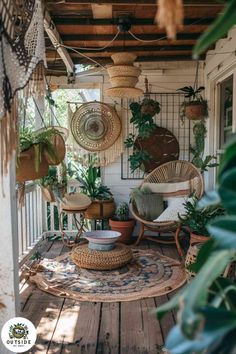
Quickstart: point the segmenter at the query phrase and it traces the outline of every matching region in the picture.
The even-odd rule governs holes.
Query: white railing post
[[[0,318],[0,329],[6,321],[16,316],[19,308],[19,287],[18,264],[18,248],[17,225],[17,211],[16,200],[15,177],[15,155],[10,162],[7,175],[3,176],[0,176],[0,186],[2,190],[0,190],[0,218],[1,232],[0,240],[1,244],[0,251],[0,301],[1,305]],[[0,340],[0,353],[2,354],[9,353]]]

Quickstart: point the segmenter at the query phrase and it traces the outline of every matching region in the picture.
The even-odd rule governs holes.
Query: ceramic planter
[[[85,218],[88,219],[100,220],[104,219],[108,219],[114,215],[115,211],[115,203],[113,199],[109,199],[111,200],[98,200],[92,201],[91,205],[88,208],[85,213]]]
[[[206,117],[206,105],[205,103],[197,102],[192,102],[188,103],[185,103],[185,109],[184,113],[187,118],[191,120],[198,120],[202,119]]]
[[[136,221],[134,219],[130,219],[126,221],[121,221],[110,219],[109,220],[109,224],[111,228],[111,230],[120,232],[121,234],[121,238],[120,236],[119,242],[125,243],[126,244],[130,243],[131,238],[135,225]]]

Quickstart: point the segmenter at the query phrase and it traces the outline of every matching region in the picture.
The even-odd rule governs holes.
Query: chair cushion
[[[154,193],[160,193],[164,196],[187,196],[191,193],[190,182],[189,180],[181,182],[161,183],[146,183],[148,182],[143,183],[142,188],[144,188],[148,187]]]
[[[177,221],[179,221],[179,219],[178,215],[182,216],[183,215],[186,213],[186,208],[185,210],[184,203],[188,200],[184,197],[174,197],[172,198],[168,198],[168,207],[163,211],[159,217],[153,220],[155,222]]]
[[[139,215],[146,220],[151,221],[156,218],[163,212],[164,208],[164,204],[163,199],[161,194],[153,193],[147,194],[143,194],[141,193],[133,196]]]

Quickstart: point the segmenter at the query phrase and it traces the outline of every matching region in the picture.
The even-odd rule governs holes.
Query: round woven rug
[[[110,302],[131,301],[151,297],[157,297],[169,293],[183,285],[186,280],[185,271],[182,265],[178,261],[164,256],[153,250],[148,250],[132,249],[134,258],[128,265],[116,270],[106,271],[96,271],[79,268],[72,261],[69,253],[58,257],[53,260],[49,260],[45,259],[40,262],[34,274],[31,275],[30,280],[35,283],[42,290],[57,296],[70,298],[81,301]]]

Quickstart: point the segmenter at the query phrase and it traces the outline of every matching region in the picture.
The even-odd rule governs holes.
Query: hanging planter
[[[34,144],[28,149],[20,153],[17,160],[16,177],[17,182],[19,182],[23,183],[26,181],[35,180],[47,175],[48,171],[49,165],[44,155],[39,152],[40,148],[39,144]]]
[[[194,87],[190,86],[186,86],[177,90],[182,92],[186,95],[183,97],[188,98],[188,101],[184,101],[181,106],[181,108],[180,115],[182,119],[185,117],[190,120],[200,120],[206,118],[208,115],[208,105],[206,100],[204,100],[200,93],[206,88],[202,86],[200,87],[195,89]]]

